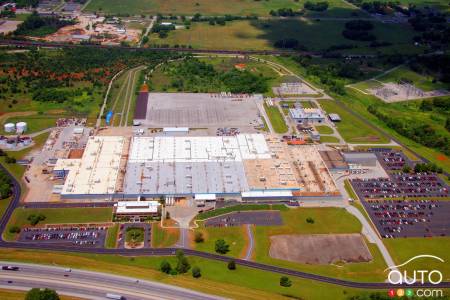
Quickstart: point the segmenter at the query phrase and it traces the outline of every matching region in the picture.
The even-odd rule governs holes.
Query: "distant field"
[[[226,1],[210,0],[185,0],[181,1],[173,0],[92,0],[85,10],[92,11],[96,11],[101,10],[108,13],[149,14],[161,13],[166,14],[179,14],[192,15],[196,13],[211,15],[219,15],[228,14],[243,15],[254,14],[267,15],[271,9],[288,8],[297,9],[301,7],[300,3],[293,0],[271,0],[265,1],[243,0],[230,0]]]
[[[206,15],[222,15],[226,14],[241,15],[249,15],[253,14],[260,15],[268,15],[271,10],[276,10],[282,8],[291,8],[294,10],[302,9],[305,1],[283,0],[266,0],[262,1],[248,0],[230,0],[226,1],[216,0],[185,0],[181,1],[177,0],[92,0],[86,8],[87,11],[100,11],[108,13],[125,14],[154,14],[156,13],[182,15],[192,15],[196,13],[200,13]],[[329,0],[330,8],[325,12],[320,13],[314,12],[307,12],[308,15],[317,16],[327,15],[344,17],[349,16],[356,10],[353,7],[343,1],[337,0]],[[313,2],[317,2],[321,0],[313,0]]]
[[[251,21],[247,20],[228,22],[225,26],[213,25],[206,23],[193,23],[190,29],[180,29],[170,32],[167,38],[161,39],[155,34],[151,34],[149,45],[164,44],[173,45],[190,45],[194,48],[210,49],[263,50],[274,49],[273,44],[278,40],[285,38],[295,38],[310,51],[322,50],[334,45],[345,44],[353,44],[359,46],[355,51],[370,52],[381,51],[391,52],[395,50],[401,51],[406,48],[411,48],[414,33],[408,25],[375,23],[374,33],[380,41],[392,42],[392,46],[380,48],[369,48],[367,42],[357,42],[345,39],[341,34],[346,22],[342,20],[321,20],[317,21],[297,19],[272,19],[264,21]]]

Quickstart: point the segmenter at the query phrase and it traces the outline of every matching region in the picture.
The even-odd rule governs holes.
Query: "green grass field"
[[[119,224],[114,224],[114,225],[108,228],[107,234],[105,242],[105,247],[108,248],[114,248],[116,247],[117,239],[119,228]]]
[[[284,211],[289,209],[284,205],[275,205],[267,204],[249,205],[243,204],[241,205],[236,205],[217,209],[198,214],[196,217],[197,220],[203,220],[228,213],[238,211],[264,210],[277,210]]]
[[[194,248],[195,249],[200,251],[216,253],[215,250],[215,244],[216,240],[220,239],[224,239],[229,246],[230,251],[226,255],[234,257],[242,257],[244,250],[246,246],[246,241],[245,237],[246,233],[244,226],[222,227],[204,227],[201,221],[200,223],[200,227],[194,231],[194,234],[198,232],[202,233],[204,238],[204,242],[198,243],[193,242]]]
[[[318,125],[314,126],[319,133],[320,134],[333,134],[333,129],[330,127],[326,125]]]
[[[239,266],[233,271],[227,270],[226,263],[207,260],[199,258],[188,257],[190,265],[200,267],[202,274],[201,279],[194,279],[190,274],[174,276],[166,275],[157,270],[163,259],[167,259],[171,264],[175,266],[175,258],[159,257],[131,257],[108,255],[75,254],[69,253],[20,250],[0,249],[0,255],[3,260],[14,261],[30,262],[74,268],[79,268],[116,274],[157,281],[217,295],[233,299],[257,300],[264,299],[280,300],[288,298],[303,299],[347,299],[351,296],[360,293],[366,293],[371,291],[354,289],[291,277],[293,285],[289,288],[284,288],[279,285],[280,274],[262,271]]]
[[[328,276],[349,279],[351,278],[357,281],[381,281],[384,277],[383,272],[385,264],[381,254],[375,244],[368,243],[367,245],[373,257],[373,261],[366,263],[353,263],[334,265],[313,265],[303,264],[271,258],[269,254],[270,242],[270,236],[284,234],[320,234],[343,233],[359,233],[361,230],[361,225],[357,219],[341,208],[300,208],[282,212],[284,226],[257,226],[255,232],[255,238],[256,244],[255,251],[255,260],[261,262]],[[305,221],[309,217],[314,218],[314,224],[310,224]]]
[[[405,269],[409,272],[413,272],[413,270],[427,270],[436,269],[442,272],[443,276],[444,276],[443,281],[450,281],[450,264],[447,262],[450,261],[450,237],[435,237],[431,238],[410,238],[384,239],[383,241],[397,265],[405,262],[416,255],[421,255],[425,254],[438,256],[446,262],[444,263],[429,258],[417,259],[405,266]]]
[[[319,100],[322,108],[328,113],[337,113],[341,117],[342,121],[337,123],[337,128],[339,132],[346,142],[353,143],[387,143],[390,141],[388,139],[364,123],[346,110],[339,106],[335,101],[327,100]]]
[[[375,27],[374,33],[380,40],[390,42],[391,46],[380,48],[370,48],[368,42],[362,42],[347,40],[341,35],[346,22],[342,20],[306,20],[294,18],[295,19],[272,19],[261,21],[252,21],[246,20],[229,22],[224,26],[217,25],[212,26],[205,22],[201,23],[193,23],[189,29],[180,29],[170,32],[168,38],[160,38],[155,33],[150,36],[150,45],[158,44],[179,45],[190,45],[194,48],[208,49],[249,50],[269,50],[274,49],[274,43],[278,40],[285,38],[295,38],[309,50],[315,51],[324,50],[333,45],[346,44],[353,44],[359,46],[350,52],[357,52],[372,53],[376,51],[388,52],[403,51],[410,49],[416,50],[412,47],[412,38],[414,34],[410,27],[397,24],[374,23]]]
[[[323,143],[339,143],[339,139],[337,137],[331,136],[321,136],[320,138],[320,142]]]
[[[242,0],[219,1],[209,0],[185,0],[181,1],[171,0],[92,0],[85,10],[91,11],[100,11],[108,13],[133,14],[157,14],[155,13],[182,15],[193,15],[197,13],[208,15],[222,15],[226,14],[241,15],[257,14],[262,15],[268,15],[269,11],[273,9],[286,8],[290,8],[297,9],[301,7],[300,3],[293,0],[272,0],[264,1]],[[340,2],[335,0],[331,2]]]
[[[162,228],[158,222],[155,223],[152,223],[152,246],[157,248],[164,247],[171,247],[178,241],[179,235],[179,230],[175,228]]]
[[[273,128],[276,133],[278,133],[282,134],[287,132],[288,131],[288,127],[287,126],[284,118],[278,107],[279,106],[268,106],[265,102],[264,104],[264,108],[269,118]]]
[[[59,224],[82,223],[93,223],[110,222],[112,218],[112,208],[79,208],[35,209],[30,209],[21,207],[15,209],[8,223],[7,230],[3,233],[6,240],[13,240],[16,236],[15,234],[11,234],[8,230],[11,226],[17,226],[21,227],[26,226],[31,226],[26,218],[33,214],[42,214],[47,218],[37,225],[50,224]]]
[[[448,84],[437,82],[433,82],[433,78],[430,76],[422,75],[415,72],[405,66],[401,66],[393,71],[382,76],[376,79],[385,83],[393,82],[396,83],[402,80],[408,80],[412,82],[415,86],[425,91],[428,91],[440,89],[449,89],[450,85]]]
[[[12,123],[22,122],[22,121],[27,123],[27,129],[26,134],[31,134],[51,127],[55,127],[57,119],[65,115],[57,115],[41,114],[43,115],[38,115],[18,117],[14,117],[6,119],[2,125],[5,123],[13,122]],[[3,131],[4,130],[3,125],[0,131],[4,134],[9,134]]]

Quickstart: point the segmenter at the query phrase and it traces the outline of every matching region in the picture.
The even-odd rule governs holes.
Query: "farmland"
[[[237,15],[252,15],[267,16],[271,10],[277,10],[281,8],[289,8],[296,10],[303,8],[303,2],[291,0],[268,0],[264,1],[242,0],[219,1],[203,0],[187,0],[183,1],[169,0],[128,0],[124,1],[116,0],[92,0],[86,8],[87,11],[100,11],[113,14],[154,14],[159,13],[163,14],[184,15],[192,15],[196,13],[200,13],[206,15],[222,15],[226,14]],[[321,13],[307,12],[312,16],[322,16],[324,15],[346,17],[356,10],[351,6],[343,1],[335,0],[331,0],[328,11]]]
[[[247,50],[269,50],[274,49],[274,43],[279,40],[289,38],[297,39],[301,45],[312,51],[324,50],[332,46],[343,44],[352,44],[359,47],[351,50],[355,52],[373,52],[380,49],[368,47],[369,42],[358,42],[345,39],[342,35],[342,31],[345,25],[345,21],[339,20],[309,20],[292,18],[282,20],[274,19],[264,20],[245,20],[229,22],[224,26],[216,25],[212,26],[207,23],[193,23],[189,29],[179,29],[170,32],[167,38],[160,38],[155,34],[151,34],[149,44],[163,45],[190,45],[194,48],[208,49]],[[398,25],[375,23],[374,33],[379,40],[392,43],[391,46],[380,48],[383,52],[390,52],[407,48],[411,48],[414,33],[408,25]],[[325,40],[324,35],[328,36]]]

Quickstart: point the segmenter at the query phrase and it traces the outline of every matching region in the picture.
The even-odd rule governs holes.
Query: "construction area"
[[[314,234],[312,235],[275,235],[270,237],[270,246],[269,255],[273,258],[308,264],[332,264],[342,262],[348,263],[357,262],[370,262],[373,258],[361,234]]]
[[[145,117],[142,114],[138,114],[140,119],[136,119],[143,125],[153,127],[187,126],[192,128],[211,127],[238,127],[253,131],[263,125],[258,108],[258,102],[263,102],[263,95],[256,95],[221,93],[217,94],[193,93],[148,93],[148,102],[146,107],[147,111]],[[137,107],[145,107],[145,103],[140,104],[138,101]]]

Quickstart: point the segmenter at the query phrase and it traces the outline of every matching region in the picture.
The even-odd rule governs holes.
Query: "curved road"
[[[102,254],[106,254],[130,256],[174,256],[177,248],[155,248],[133,249],[117,249],[89,248],[77,246],[67,246],[44,244],[13,242],[5,241],[0,235],[0,247],[6,248],[25,249],[30,249],[67,252]],[[401,285],[394,285],[383,282],[357,282],[308,273],[300,271],[239,259],[234,259],[237,264],[255,269],[307,279],[354,288],[380,289],[397,288]],[[3,233],[14,209],[19,205],[21,191],[19,182],[0,164],[0,169],[11,177],[13,186],[13,199],[0,220],[0,233]],[[225,256],[188,249],[184,249],[185,255],[193,256],[225,262],[229,262],[230,258]],[[423,285],[418,283],[404,287],[413,287],[422,288],[426,287],[443,288],[450,288],[450,282],[442,282],[438,285],[434,285],[427,283]]]
[[[0,265],[10,265],[19,267],[19,271],[6,271],[0,270],[0,286],[9,289],[29,289],[35,287],[45,287],[53,289],[62,294],[71,295],[89,299],[104,299],[107,293],[117,294],[123,296],[128,300],[156,300],[160,299],[175,300],[193,299],[198,300],[219,300],[223,298],[202,293],[175,286],[144,280],[139,280],[135,278],[120,276],[110,274],[74,269],[67,269],[60,267],[46,266],[31,264],[15,263],[0,261]]]

